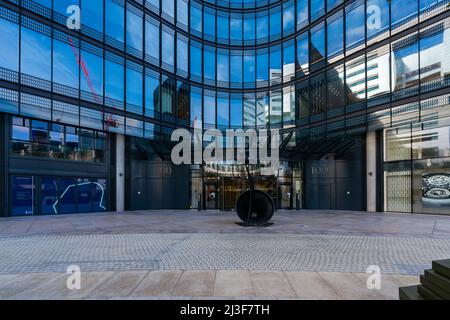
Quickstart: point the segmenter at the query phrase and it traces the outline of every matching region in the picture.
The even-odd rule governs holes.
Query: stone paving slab
[[[254,295],[250,273],[248,270],[219,270],[216,272],[216,276],[214,292],[214,296],[223,297],[248,296]]]
[[[187,270],[183,272],[175,287],[172,293],[176,296],[213,296],[214,290],[215,276],[215,272],[210,270],[205,271],[203,270]]]
[[[382,300],[386,298],[383,295],[375,290],[368,290],[365,282],[360,279],[352,273],[335,273],[337,272],[328,273],[320,272],[319,274],[337,293],[340,299],[349,300]]]
[[[297,296],[302,299],[321,299],[332,300],[341,299],[338,295],[336,290],[317,273],[313,272],[284,272],[287,278],[295,292]]]
[[[296,297],[295,293],[286,277],[284,273],[279,271],[251,271],[250,273],[253,286],[256,296],[273,298],[277,297],[286,298],[294,298]]]
[[[169,297],[172,293],[180,278],[183,272],[179,270],[153,270],[143,279],[131,295],[131,298],[139,299],[143,299],[149,297]]]
[[[445,237],[450,238],[450,216],[358,212],[352,211],[306,210],[280,210],[276,212],[273,218],[274,225],[267,228],[248,228],[236,227],[235,222],[239,220],[234,212],[179,210],[154,210],[150,211],[136,211],[117,213],[100,213],[46,216],[0,218],[0,236],[12,236],[46,234],[81,234],[104,233],[325,233],[379,235],[396,235],[436,237]]]
[[[125,271],[121,272],[118,272],[109,278],[104,281],[98,286],[89,293],[87,297],[93,297],[102,299],[113,298],[124,298],[130,296],[134,290],[138,287],[142,280],[147,276],[148,272],[146,271]]]
[[[381,290],[368,290],[366,284],[368,274],[263,271],[231,270],[184,270],[164,271],[160,270],[148,272],[85,272],[81,275],[81,290],[68,290],[66,284],[68,275],[59,273],[47,274],[30,274],[12,275],[22,280],[8,282],[0,284],[0,299],[17,300],[26,299],[30,300],[55,299],[197,299],[215,299],[222,300],[245,299],[309,299],[324,299],[328,300],[347,299],[398,299],[398,287],[419,283],[419,278],[415,276],[393,275],[382,275]],[[239,284],[234,277],[245,282]]]

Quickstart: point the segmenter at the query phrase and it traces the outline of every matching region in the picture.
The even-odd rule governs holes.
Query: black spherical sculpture
[[[271,197],[266,193],[262,191],[254,189],[254,182],[249,169],[249,165],[246,166],[250,189],[242,194],[238,199],[236,203],[236,213],[243,222],[238,224],[242,226],[268,226],[273,224],[269,222],[272,217],[275,210],[275,205]]]
[[[245,223],[252,225],[265,225],[269,222],[273,215],[274,211],[274,204],[272,198],[266,193],[262,191],[258,190],[250,190],[243,193],[238,199],[236,203],[236,211],[240,219]]]

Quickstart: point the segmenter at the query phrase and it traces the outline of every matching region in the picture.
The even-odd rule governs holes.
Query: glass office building
[[[201,123],[203,128],[279,129],[282,139],[278,172],[268,174],[263,167],[252,167],[257,187],[272,196],[279,209],[333,209],[442,214],[450,214],[450,0],[444,0],[42,0],[0,0],[0,151],[0,215],[11,216],[147,209],[174,209],[203,208],[229,210],[247,186],[243,167],[232,163],[174,166],[170,160],[171,134],[175,128],[191,129]],[[80,29],[73,29],[77,11],[73,5],[80,7]]]

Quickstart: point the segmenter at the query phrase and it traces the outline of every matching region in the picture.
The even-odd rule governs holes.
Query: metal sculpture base
[[[269,222],[261,224],[257,223],[253,223],[239,222],[235,222],[235,224],[236,224],[243,227],[268,227],[273,225],[275,223],[271,223]]]

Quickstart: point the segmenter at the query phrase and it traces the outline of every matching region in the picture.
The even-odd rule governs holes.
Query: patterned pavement
[[[192,270],[263,270],[364,273],[369,265],[379,265],[383,273],[417,275],[430,266],[432,260],[450,258],[450,238],[417,237],[413,236],[330,234],[312,234],[243,233],[173,233],[167,234],[145,233],[33,235],[25,236],[0,236],[0,274],[43,272],[64,272],[69,265],[79,265],[83,271]]]

